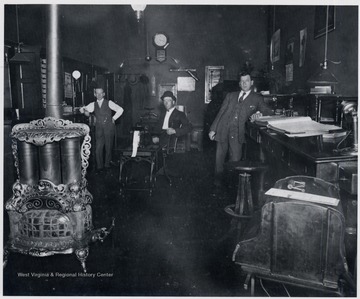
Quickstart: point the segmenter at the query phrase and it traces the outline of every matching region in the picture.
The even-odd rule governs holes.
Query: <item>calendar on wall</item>
[[[211,92],[213,87],[223,80],[223,76],[224,66],[205,66],[205,104],[209,104],[211,101]]]

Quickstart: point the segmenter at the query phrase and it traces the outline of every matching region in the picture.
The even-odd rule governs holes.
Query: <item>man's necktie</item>
[[[238,102],[242,102],[244,99],[245,93],[241,94],[243,95],[238,99]]]

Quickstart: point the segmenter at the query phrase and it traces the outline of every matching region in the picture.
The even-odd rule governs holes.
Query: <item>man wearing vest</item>
[[[103,87],[96,87],[93,95],[97,98],[96,102],[93,102],[84,107],[80,108],[80,112],[85,114],[85,115],[89,116],[89,113],[94,113],[96,118],[95,125],[96,155],[96,167],[98,172],[101,172],[104,168],[109,170],[110,164],[113,144],[115,132],[115,122],[123,113],[124,109],[112,101],[104,99],[105,93]],[[104,159],[104,146],[105,148],[105,162]],[[115,114],[112,115],[114,110]]]
[[[216,155],[215,178],[214,183],[215,187],[221,187],[222,176],[225,159],[229,150],[229,161],[239,161],[242,156],[242,148],[245,141],[245,123],[249,118],[254,119],[262,115],[269,115],[273,114],[271,109],[267,107],[263,99],[262,95],[255,93],[252,89],[253,81],[250,74],[247,72],[241,72],[239,84],[241,91],[233,92],[227,94],[217,115],[210,128],[209,135],[210,140],[217,140]]]

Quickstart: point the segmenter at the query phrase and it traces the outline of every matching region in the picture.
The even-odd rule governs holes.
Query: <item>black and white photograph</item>
[[[358,133],[358,89],[359,3],[351,0],[344,4],[334,1],[330,3],[270,2],[196,2],[50,1],[2,1],[1,8],[3,51],[1,82],[3,99],[2,176],[3,208],[1,214],[3,263],[1,296],[10,297],[85,297],[357,297]]]

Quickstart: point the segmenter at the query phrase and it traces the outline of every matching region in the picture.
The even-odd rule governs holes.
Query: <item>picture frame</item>
[[[307,42],[307,28],[303,28],[305,29],[300,30],[299,37],[299,43],[300,47],[299,52],[299,67],[302,67],[305,63],[306,46]]]
[[[295,39],[296,38],[293,37],[289,38],[286,45],[285,60],[285,64],[289,64],[293,63],[294,57]]]
[[[280,60],[280,29],[278,29],[272,36],[270,46],[270,58],[271,64]]]
[[[211,101],[211,94],[212,88],[222,81],[223,80],[223,76],[224,66],[205,66],[205,89],[204,100],[205,104],[209,104]]]
[[[326,24],[327,6],[316,6],[315,8],[315,12],[314,33],[314,39],[316,39],[326,34]],[[329,6],[328,22],[327,31],[328,33],[334,30],[335,30],[335,15],[336,17],[335,10],[335,6]]]
[[[176,98],[177,96],[177,84],[175,83],[160,83],[158,86],[158,93],[159,91],[158,97],[158,101],[161,102],[161,97],[164,93],[166,91],[171,91]]]

